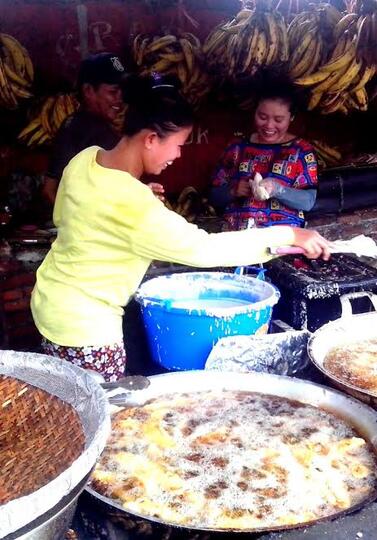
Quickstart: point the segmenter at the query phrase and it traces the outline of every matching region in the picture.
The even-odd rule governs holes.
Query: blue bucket
[[[148,280],[141,285],[136,294],[136,300],[140,303],[148,341],[153,360],[168,370],[191,370],[204,369],[205,363],[214,344],[222,337],[237,335],[248,335],[267,332],[272,313],[272,308],[278,301],[281,293],[272,285],[259,279],[227,273],[207,272],[188,272],[161,276]]]

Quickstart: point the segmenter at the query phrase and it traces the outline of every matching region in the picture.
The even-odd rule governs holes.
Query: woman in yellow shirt
[[[108,380],[115,380],[124,374],[126,358],[123,341],[122,326],[123,308],[137,289],[152,260],[168,261],[199,267],[232,266],[246,265],[269,260],[268,246],[295,245],[303,248],[308,257],[329,257],[328,242],[314,231],[282,226],[260,230],[250,230],[213,234],[209,234],[168,209],[139,178],[145,173],[158,174],[180,156],[182,147],[190,134],[193,122],[192,111],[173,84],[157,76],[145,77],[129,77],[124,84],[124,99],[129,104],[121,140],[114,149],[107,151],[95,146],[85,149],[71,160],[65,169],[58,190],[54,211],[54,221],[58,231],[57,238],[38,271],[31,306],[35,323],[42,336],[44,352],[63,358],[83,367],[99,371]]]

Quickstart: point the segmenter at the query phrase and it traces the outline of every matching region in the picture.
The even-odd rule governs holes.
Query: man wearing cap
[[[122,107],[122,99],[120,83],[125,70],[120,60],[116,55],[109,53],[100,53],[90,56],[81,63],[77,83],[77,89],[80,102],[80,109],[66,120],[56,136],[47,174],[44,179],[42,190],[42,194],[47,201],[53,205],[55,200],[58,185],[64,169],[70,160],[83,149],[95,145],[108,150],[114,147],[121,138],[114,129],[113,123]]]

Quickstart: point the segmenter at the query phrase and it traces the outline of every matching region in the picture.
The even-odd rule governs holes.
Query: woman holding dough
[[[257,227],[264,227],[274,225],[288,225],[298,227],[304,227],[304,211],[310,210],[314,205],[316,197],[317,173],[317,163],[312,146],[308,142],[290,132],[290,126],[296,111],[296,106],[293,87],[289,84],[275,85],[270,88],[266,88],[258,98],[254,118],[255,131],[248,137],[238,137],[227,147],[213,177],[210,198],[212,204],[219,209],[225,210],[224,214],[230,230],[238,230],[246,228],[249,219],[253,218]]]

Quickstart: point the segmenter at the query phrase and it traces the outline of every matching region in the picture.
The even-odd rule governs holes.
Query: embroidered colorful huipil
[[[242,178],[252,179],[257,171],[265,178],[273,178],[286,188],[305,189],[315,188],[317,184],[317,162],[312,146],[301,138],[295,138],[285,143],[279,144],[265,144],[253,143],[246,139],[238,137],[227,148],[213,177],[212,183],[214,187],[228,184],[232,190]],[[237,230],[245,228],[249,218],[254,218],[256,225],[262,227],[278,225],[304,226],[304,212],[287,207],[275,198],[264,201],[255,200],[251,197],[240,197],[230,204],[224,215],[231,230]]]

